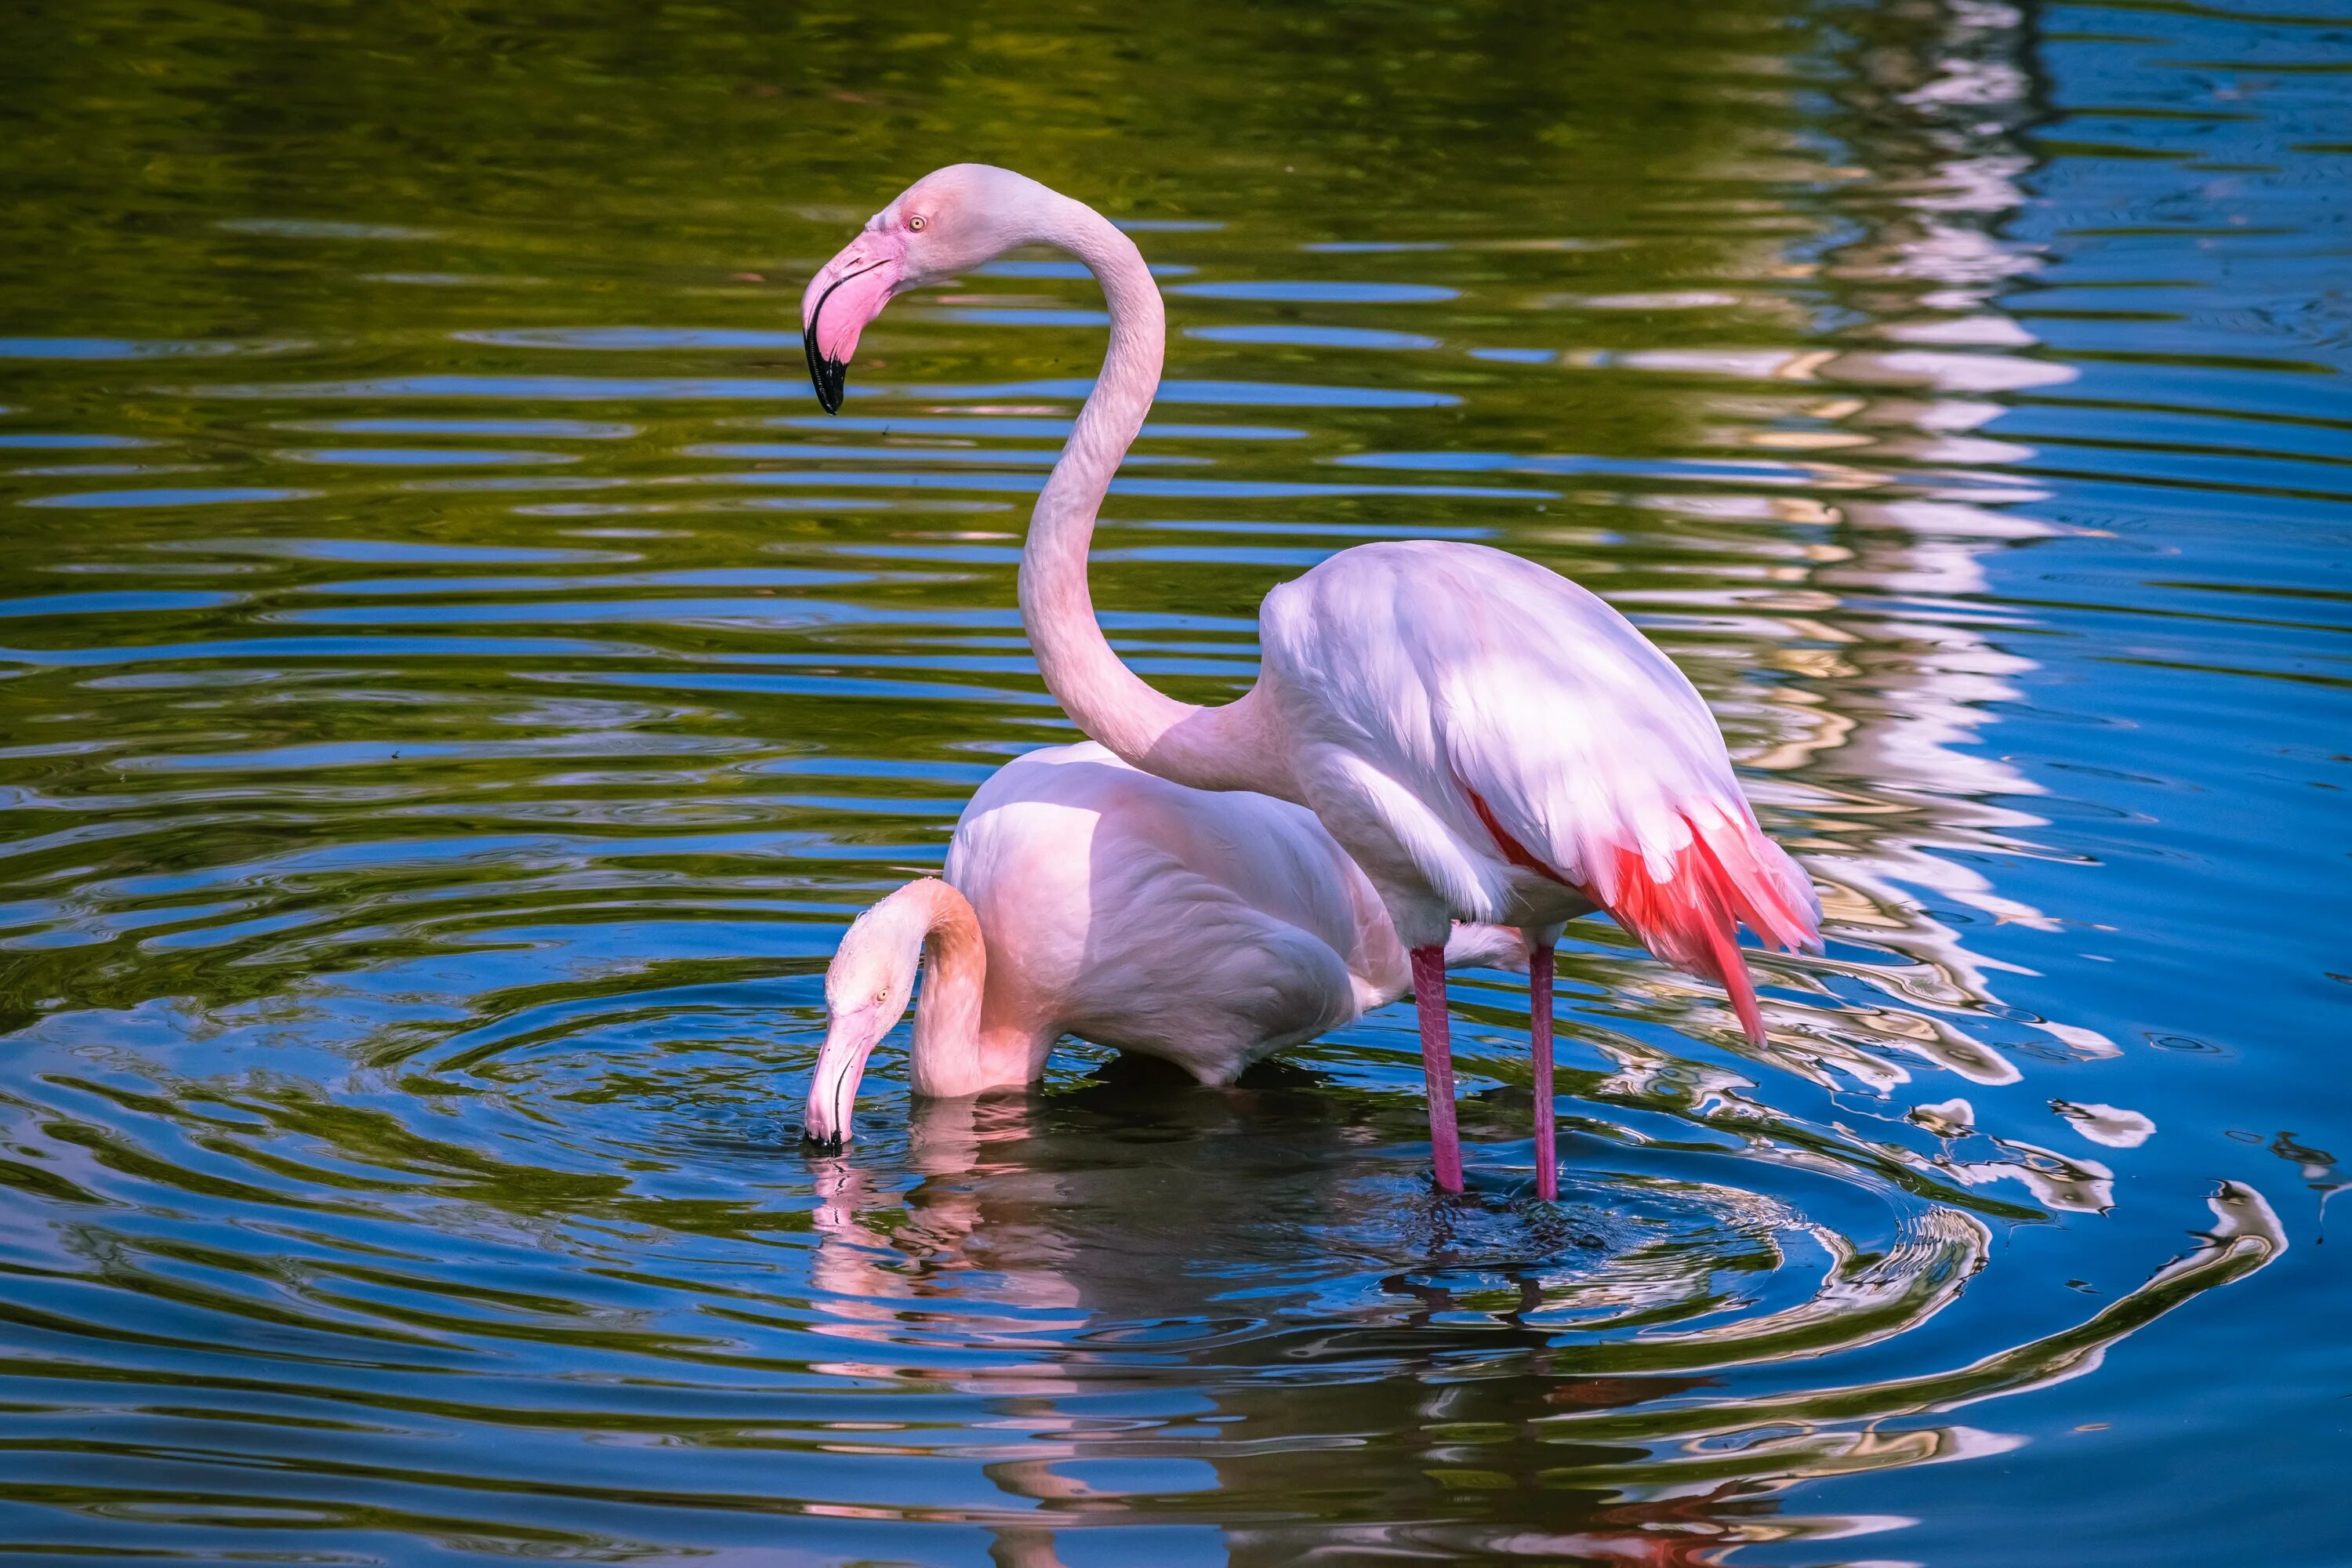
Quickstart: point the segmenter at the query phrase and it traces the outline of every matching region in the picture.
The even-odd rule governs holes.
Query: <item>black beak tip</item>
[[[804,1129],[802,1135],[802,1144],[804,1151],[814,1153],[835,1154],[841,1152],[844,1147],[844,1139],[838,1134],[828,1136],[820,1136]]]
[[[813,384],[820,404],[829,415],[837,414],[844,399],[847,367],[845,363],[821,353],[813,331],[804,332],[803,346]]]

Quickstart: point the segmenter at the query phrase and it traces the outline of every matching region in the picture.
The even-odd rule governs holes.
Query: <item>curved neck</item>
[[[980,923],[969,900],[944,881],[926,878],[892,895],[908,900],[919,910],[921,972],[908,1067],[910,1087],[919,1095],[951,1096],[974,1092],[966,1086],[982,1074],[980,1031],[986,973],[986,954]]]
[[[1110,320],[1109,344],[1100,375],[1035,506],[1021,566],[1019,588],[1023,619],[1048,689],[1080,729],[1135,766],[1178,783],[1208,789],[1251,789],[1294,795],[1284,756],[1266,733],[1257,689],[1223,708],[1202,708],[1178,701],[1150,688],[1124,665],[1100,631],[1087,582],[1087,553],[1098,510],[1117,469],[1143,423],[1160,376],[1166,327],[1161,297],[1138,248],[1125,234],[1082,203],[1059,197],[1037,237],[1074,255],[1092,270],[1104,290]]]

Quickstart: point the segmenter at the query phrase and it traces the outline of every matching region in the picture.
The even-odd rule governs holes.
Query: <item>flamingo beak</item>
[[[803,1114],[803,1142],[823,1152],[838,1152],[851,1136],[853,1106],[868,1057],[887,1028],[877,1007],[867,1006],[832,1017],[813,1074]]]
[[[868,231],[861,234],[813,277],[803,296],[803,348],[818,400],[829,414],[837,413],[844,398],[847,367],[864,328],[872,321],[901,286],[907,271],[903,236]]]

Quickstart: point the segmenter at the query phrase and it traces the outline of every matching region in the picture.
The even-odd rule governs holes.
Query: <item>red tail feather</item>
[[[1744,921],[1764,941],[1793,948],[1812,939],[1811,910],[1791,907],[1789,895],[1758,863],[1737,824],[1724,824],[1711,836],[1692,822],[1692,841],[1673,856],[1670,875],[1655,880],[1641,850],[1628,847],[1617,851],[1613,896],[1600,899],[1604,908],[1662,960],[1723,984],[1751,1042],[1760,1046],[1767,1040],[1760,1009],[1738,944],[1736,925]]]
[[[1685,814],[1691,841],[1672,857],[1672,870],[1663,881],[1653,879],[1642,850],[1621,846],[1614,854],[1613,876],[1576,889],[1603,908],[1660,959],[1723,984],[1751,1043],[1763,1046],[1767,1037],[1759,1006],[1738,943],[1737,926],[1743,921],[1765,942],[1790,951],[1818,944],[1815,913],[1806,895],[1786,886],[1759,860],[1749,837],[1754,826],[1722,818],[1707,832]],[[1466,797],[1507,860],[1564,885],[1575,886],[1506,831],[1486,799],[1465,784]],[[1767,855],[1780,859],[1778,849],[1764,840]]]

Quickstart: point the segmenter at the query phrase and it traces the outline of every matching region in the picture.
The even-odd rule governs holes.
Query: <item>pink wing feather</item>
[[[1818,944],[1819,906],[1808,879],[1757,826],[1705,700],[1659,649],[1607,604],[1558,574],[1517,556],[1469,544],[1418,542],[1349,549],[1268,596],[1264,616],[1267,665],[1309,759],[1379,774],[1402,788],[1355,792],[1381,802],[1382,826],[1463,919],[1499,920],[1510,867],[1537,873],[1608,911],[1663,960],[1724,984],[1750,1037],[1762,1041],[1761,1016],[1736,941],[1739,922],[1767,942],[1791,950]],[[1378,850],[1339,823],[1333,830],[1370,865]]]

